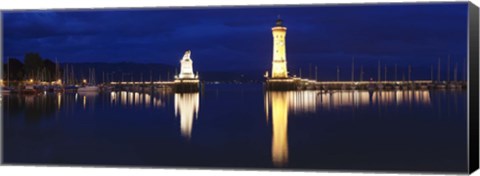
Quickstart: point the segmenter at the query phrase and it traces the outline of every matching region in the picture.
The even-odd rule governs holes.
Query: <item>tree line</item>
[[[19,81],[31,79],[45,81],[49,82],[54,81],[60,78],[61,72],[62,71],[56,63],[51,60],[47,58],[43,58],[37,53],[30,52],[24,55],[23,62],[16,58],[8,58],[8,62],[3,64],[3,72],[4,80]]]

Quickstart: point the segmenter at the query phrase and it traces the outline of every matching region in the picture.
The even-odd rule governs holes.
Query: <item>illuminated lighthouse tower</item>
[[[283,22],[280,18],[276,20],[276,25],[272,28],[273,40],[274,43],[273,48],[273,56],[272,69],[272,73],[271,78],[279,78],[281,79],[288,78],[288,74],[287,67],[286,58],[285,39],[287,27],[283,26]]]
[[[189,50],[187,50],[184,55],[181,61],[180,60],[181,65],[181,69],[179,75],[178,74],[178,79],[195,79],[196,77],[193,71],[193,63],[190,57],[191,53],[191,51]]]
[[[190,59],[191,51],[187,50],[184,55],[180,62],[181,66],[179,74],[175,76],[174,87],[175,92],[181,93],[182,92],[196,92],[199,90],[199,86],[198,73],[195,75],[193,71],[193,62],[191,58]]]
[[[296,90],[299,83],[299,78],[290,78],[288,75],[287,65],[286,58],[286,51],[285,40],[286,32],[287,28],[283,25],[283,21],[279,18],[278,18],[274,27],[272,27],[273,43],[273,56],[271,76],[268,75],[268,71],[265,75],[266,81],[266,86],[267,90],[281,90],[279,91],[287,90],[285,91],[292,90]]]

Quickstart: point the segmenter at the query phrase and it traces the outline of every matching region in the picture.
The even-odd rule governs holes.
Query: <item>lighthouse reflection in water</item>
[[[176,93],[175,96],[175,114],[176,116],[180,115],[181,132],[182,136],[183,136],[189,140],[191,136],[194,119],[195,118],[193,117],[198,118],[199,105],[199,93]]]
[[[331,110],[341,108],[358,108],[365,106],[377,105],[379,106],[411,104],[413,103],[426,106],[430,106],[430,94],[428,90],[414,90],[410,91],[377,91],[373,92],[365,91],[341,91],[324,93],[320,91],[274,91],[266,92],[265,97],[265,104],[267,120],[271,119],[272,127],[272,161],[275,166],[285,166],[288,162],[288,124],[289,114],[306,113],[315,113],[318,107],[327,110]],[[269,115],[271,111],[271,118]]]

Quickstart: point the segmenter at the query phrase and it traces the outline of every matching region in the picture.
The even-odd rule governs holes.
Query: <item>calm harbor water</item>
[[[467,170],[467,131],[466,127],[467,91],[383,91],[379,92],[357,91],[338,91],[326,94],[316,91],[264,92],[261,85],[207,85],[205,92],[180,94],[168,93],[141,93],[129,92],[44,94],[24,96],[15,94],[2,95],[4,137],[4,162],[11,164],[43,164],[139,166],[164,166],[254,168],[274,168],[336,170],[374,170],[447,171],[458,172]]]

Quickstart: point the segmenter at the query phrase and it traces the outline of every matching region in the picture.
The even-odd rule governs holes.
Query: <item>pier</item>
[[[429,80],[403,81],[319,81],[297,78],[287,78],[285,79],[267,79],[265,87],[268,90],[284,91],[295,90],[425,90],[429,89],[440,90],[446,89],[457,90],[466,89],[466,82],[436,82]]]
[[[108,82],[101,86],[102,91],[124,91],[145,92],[163,92],[168,91],[166,92],[174,91],[175,85],[176,84],[172,81],[154,81],[156,82],[150,81],[152,82]]]
[[[176,75],[174,81],[140,82],[110,82],[110,85],[112,85],[117,89],[125,90],[146,91],[152,91],[156,89],[168,90],[172,90],[172,91],[181,93],[186,92],[198,92],[200,88],[200,82],[198,78],[198,72],[196,75],[193,71],[193,62],[190,56],[192,51],[187,50],[183,57],[180,61],[181,67],[180,74]]]
[[[433,64],[431,67],[431,79],[427,80],[414,80],[412,77],[412,69],[411,65],[408,65],[408,78],[407,80],[403,74],[403,78],[400,82],[397,78],[397,63],[394,68],[395,77],[390,80],[387,79],[387,65],[384,66],[384,76],[382,79],[382,67],[379,59],[378,64],[378,77],[375,81],[371,78],[367,81],[363,81],[364,73],[363,66],[360,66],[360,81],[355,81],[355,57],[352,57],[351,72],[351,79],[348,81],[340,81],[340,70],[337,65],[337,81],[317,81],[317,67],[315,67],[315,80],[302,78],[301,68],[299,72],[300,77],[289,75],[287,68],[286,49],[285,40],[287,28],[283,24],[283,20],[278,18],[274,27],[272,27],[273,45],[273,53],[271,74],[267,71],[264,76],[266,80],[264,85],[266,90],[280,91],[303,90],[435,90],[440,90],[444,89],[457,90],[466,89],[466,81],[459,81],[457,78],[458,66],[455,64],[454,71],[454,79],[450,80],[450,55],[448,58],[447,80],[441,81],[441,65],[439,59],[437,72],[438,70],[437,80],[433,82],[434,78]],[[311,73],[312,68],[310,66],[310,74],[309,78],[312,78]]]

